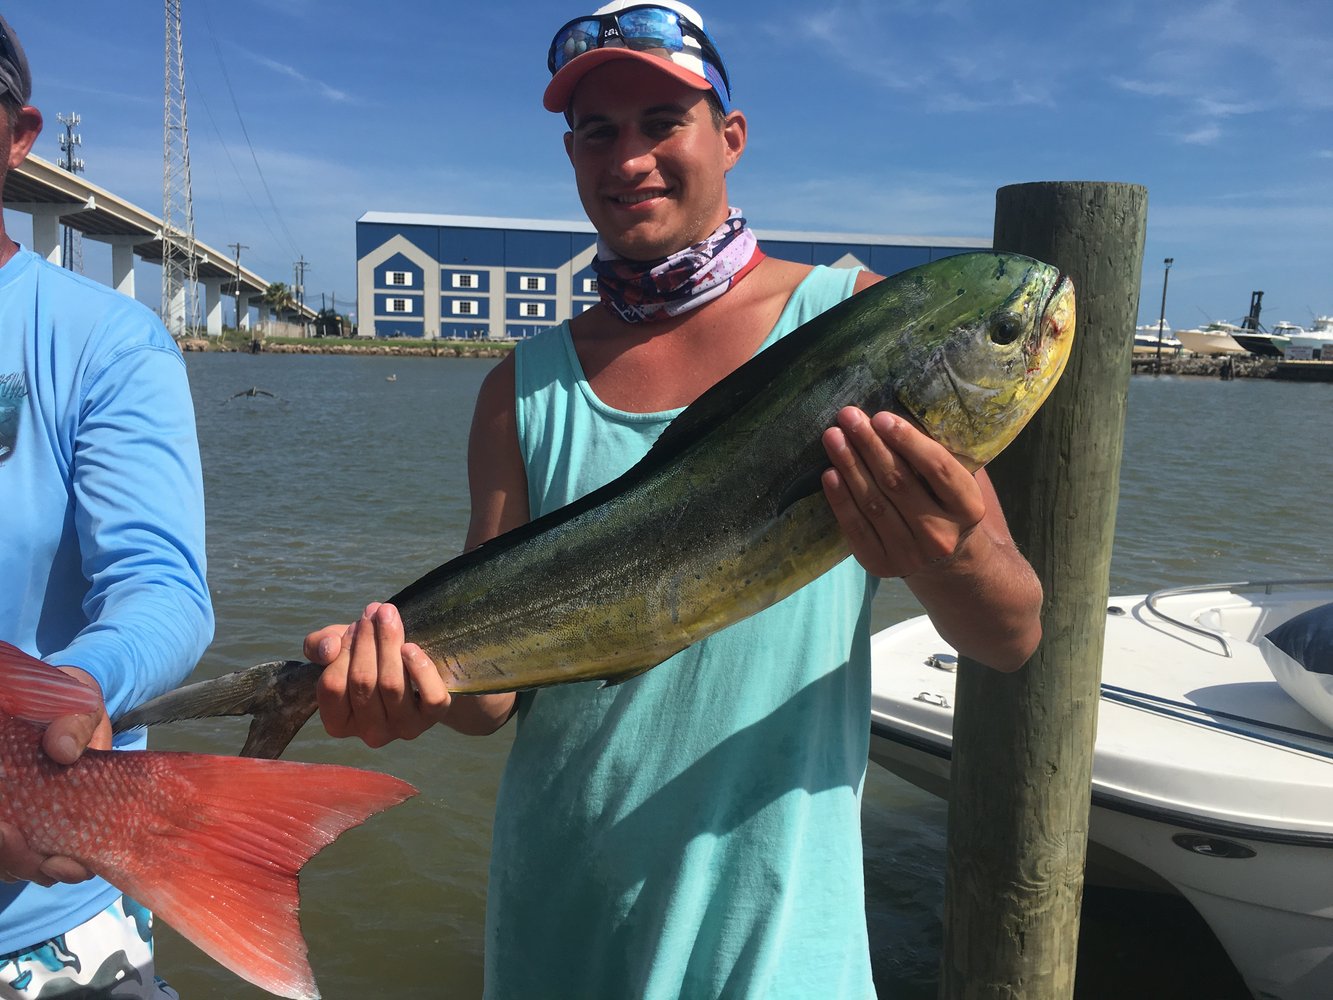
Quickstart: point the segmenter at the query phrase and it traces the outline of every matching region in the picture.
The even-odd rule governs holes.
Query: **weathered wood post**
[[[1017,544],[1034,566],[1044,586],[1043,641],[1030,662],[1015,674],[1001,674],[964,659],[960,665],[955,714],[940,998],[1051,1000],[1072,996],[1090,799],[1090,781],[1125,412],[1144,243],[1147,191],[1138,185],[1062,181],[1008,186],[998,191],[994,248],[1032,256],[1059,267],[1076,285],[1076,338],[1066,371],[1051,397],[1014,444],[989,467]]]

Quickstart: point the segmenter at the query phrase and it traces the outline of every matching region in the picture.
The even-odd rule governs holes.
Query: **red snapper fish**
[[[35,851],[70,856],[158,915],[207,954],[238,975],[280,997],[318,998],[298,918],[300,868],[347,829],[417,793],[413,786],[390,776],[348,767],[250,759],[180,752],[88,750],[72,767],[53,763],[40,748],[42,725],[62,715],[100,711],[100,700],[91,688],[9,644],[0,641],[0,819],[17,827]]]

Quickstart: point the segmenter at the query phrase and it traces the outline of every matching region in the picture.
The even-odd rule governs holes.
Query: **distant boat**
[[[386,381],[393,382],[397,381],[397,377],[396,373],[386,376]]]
[[[1160,353],[1173,356],[1181,350],[1183,343],[1172,334],[1170,325],[1163,322],[1160,326],[1160,342],[1159,338],[1159,323],[1136,326],[1134,338],[1133,353],[1137,355],[1156,355],[1160,349]]]
[[[1308,331],[1298,327],[1294,327],[1288,334],[1289,342],[1284,351],[1284,355],[1287,360],[1316,360],[1333,361],[1333,316],[1317,316],[1314,321],[1314,328]],[[1281,327],[1285,324],[1277,324]]]
[[[1249,353],[1232,337],[1233,333],[1241,330],[1237,325],[1223,322],[1213,322],[1200,329],[1179,330],[1176,334],[1186,350],[1196,354],[1208,356],[1243,355]]]
[[[1259,321],[1263,291],[1253,291],[1249,312],[1243,321],[1239,329],[1232,334],[1234,340],[1251,354],[1258,357],[1281,359],[1290,341],[1289,336],[1278,329],[1266,332]],[[1292,329],[1295,324],[1279,323],[1278,328]]]
[[[1291,338],[1284,334],[1253,329],[1240,329],[1232,335],[1236,342],[1252,355],[1265,358],[1282,358]]]

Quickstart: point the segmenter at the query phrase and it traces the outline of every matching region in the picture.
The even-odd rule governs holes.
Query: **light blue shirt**
[[[52,664],[78,666],[97,678],[112,716],[176,686],[188,675],[213,636],[213,615],[205,579],[203,489],[192,403],[183,357],[152,311],[124,295],[54,265],[22,248],[0,270],[0,508],[6,521],[0,544],[0,637]],[[99,878],[79,885],[44,888],[30,884],[0,884],[0,955],[25,947],[75,927],[107,905],[118,893]],[[117,747],[143,746],[144,733],[118,736]]]
[[[645,674],[612,688],[586,682],[520,694],[517,730],[497,802],[487,911],[486,996],[492,1000],[556,1000],[745,997],[766,1000],[873,997],[864,901],[859,812],[869,741],[869,611],[875,583],[851,558],[784,601],[679,653]],[[594,395],[579,363],[566,325],[518,346],[515,361],[518,430],[533,517],[566,504],[628,470],[679,411],[640,415],[611,408]],[[820,267],[797,288],[764,347],[851,294],[856,272]]]

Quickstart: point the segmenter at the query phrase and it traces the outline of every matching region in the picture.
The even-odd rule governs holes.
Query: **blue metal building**
[[[582,312],[599,301],[592,263],[596,238],[590,223],[368,211],[357,222],[358,329],[361,336],[461,339],[512,339],[530,336]],[[851,267],[861,265],[885,276],[951,254],[990,247],[989,239],[889,236],[768,231],[756,230],[762,248],[767,255],[799,262]]]

